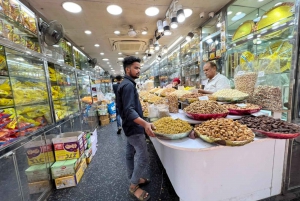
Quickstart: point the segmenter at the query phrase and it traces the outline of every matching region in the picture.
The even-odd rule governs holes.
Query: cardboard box
[[[72,132],[64,133],[60,134],[59,138],[56,138],[52,139],[54,146],[55,153],[55,157],[56,161],[60,161],[67,160],[76,159],[80,157],[84,151],[84,146],[82,137],[84,133],[80,131],[78,132]]]
[[[104,120],[101,120],[101,126],[104,126],[109,124],[110,122],[110,120],[108,119]]]
[[[105,114],[107,115],[100,115],[99,119],[100,121],[103,120],[109,119],[109,114]]]
[[[45,180],[49,180],[49,176],[48,169],[46,165],[47,164],[42,164],[44,165],[37,165],[31,166],[27,169],[25,171],[26,176],[29,183],[41,181]]]
[[[86,163],[89,164],[90,164],[93,157],[93,155],[90,155],[90,156],[86,158]]]
[[[58,161],[54,163],[51,167],[51,172],[53,180],[54,179],[61,177],[63,177],[73,175],[75,174],[78,165],[78,160],[76,159],[71,160],[59,161]]]
[[[86,160],[82,160],[75,174],[71,176],[63,177],[55,179],[55,184],[57,189],[60,189],[75,186],[79,183],[83,175],[85,170],[87,167]]]
[[[29,193],[30,194],[42,193],[46,191],[51,189],[51,186],[49,180],[44,180],[46,181],[41,181],[32,183],[28,183]]]
[[[24,147],[26,152],[28,163],[29,165],[33,165],[44,164],[47,162],[53,163],[55,161],[54,157],[53,146],[51,140],[52,139],[58,136],[56,135],[48,135],[46,141],[46,145],[44,140],[36,140],[26,143]]]

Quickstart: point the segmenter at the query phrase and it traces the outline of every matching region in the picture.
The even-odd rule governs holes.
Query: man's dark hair
[[[123,66],[125,73],[126,71],[125,72],[126,67],[128,67],[134,63],[135,62],[139,62],[140,64],[141,60],[141,59],[138,58],[133,56],[127,56],[129,57],[125,57],[123,61]]]
[[[115,77],[117,81],[121,81],[122,80],[122,76],[120,75],[118,75]]]
[[[209,63],[212,68],[216,68],[216,71],[218,69],[216,63],[215,63],[211,61],[206,62]]]

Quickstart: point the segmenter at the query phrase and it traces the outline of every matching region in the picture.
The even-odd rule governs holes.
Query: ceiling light
[[[117,54],[121,55],[123,53],[120,52]]]
[[[104,55],[103,51],[102,53],[101,51],[100,55]]]
[[[140,54],[137,52],[135,52],[135,54]]]
[[[163,24],[162,20],[158,20],[157,23],[157,28],[159,33],[165,32],[164,31]]]
[[[184,10],[184,14],[186,18],[190,17],[192,15],[193,11],[191,9],[187,8],[185,9]]]
[[[159,45],[155,44],[154,46],[156,47],[154,47],[155,51],[159,51],[160,48]]]
[[[177,16],[176,12],[173,12],[172,15],[171,20],[171,24],[170,25],[172,29],[176,29],[178,26]]]
[[[147,33],[147,29],[148,30],[145,26],[145,28],[143,28],[141,33],[144,35],[148,34]]]
[[[258,2],[261,2],[265,0],[263,0],[258,0]]]
[[[246,16],[246,14],[241,12],[238,12],[231,20],[233,21],[237,21],[241,19]],[[239,13],[239,14],[238,15],[238,13]]]
[[[149,16],[154,16],[158,14],[159,13],[159,9],[156,7],[150,7],[145,10],[145,14]]]
[[[93,45],[96,47],[97,47],[101,46],[98,44]]]
[[[179,23],[180,23],[184,22],[186,17],[185,16],[184,12],[182,8],[182,5],[178,5],[177,10],[177,19]]]
[[[122,8],[119,6],[115,5],[111,5],[107,7],[107,11],[111,14],[114,15],[118,15],[122,13]]]
[[[237,12],[236,15],[239,15],[243,12]]]
[[[165,45],[163,48],[163,52],[165,55],[168,51],[167,47]]]
[[[117,59],[121,61],[125,58],[120,57]]]
[[[86,34],[90,34],[93,33],[89,30],[86,30],[85,32]]]
[[[120,33],[121,32],[117,30],[113,32],[115,33],[113,34],[119,35]]]
[[[105,61],[108,61],[110,59],[107,58],[105,58],[101,60]]]
[[[116,70],[112,70],[110,71],[114,71]]]
[[[221,27],[221,23],[219,21],[217,24],[218,29],[219,28]]]
[[[186,41],[191,41],[194,36],[195,35],[191,32],[190,31],[186,37]]]
[[[209,44],[213,42],[213,41],[210,37],[206,42]]]
[[[72,13],[78,13],[82,11],[82,10],[81,6],[75,3],[71,2],[64,2],[62,5],[65,10]]]
[[[169,24],[167,20],[164,20],[163,23],[164,31],[164,35],[167,35],[165,36],[170,35],[173,33],[170,31],[170,27]]]
[[[227,14],[227,15],[231,15],[232,13],[232,11],[228,11]]]
[[[262,35],[257,35],[257,38],[260,38],[261,36]]]
[[[215,44],[218,45],[219,43],[219,41],[217,40],[215,40]]]

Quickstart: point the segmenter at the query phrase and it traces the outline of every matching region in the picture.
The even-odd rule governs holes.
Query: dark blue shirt
[[[130,77],[126,75],[125,75],[124,79],[119,86],[117,92],[117,103],[119,112],[122,119],[122,125],[124,132],[126,136],[130,136],[136,134],[144,134],[144,128],[138,124],[133,121],[134,120],[139,117],[143,118],[143,114],[141,105],[139,99],[139,95],[136,88],[136,84],[134,80]]]

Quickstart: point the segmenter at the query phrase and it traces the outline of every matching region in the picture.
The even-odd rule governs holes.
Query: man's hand
[[[146,134],[151,137],[156,137],[154,133],[153,134],[153,130],[155,130],[156,129],[152,123],[149,123],[147,122],[144,127]]]

